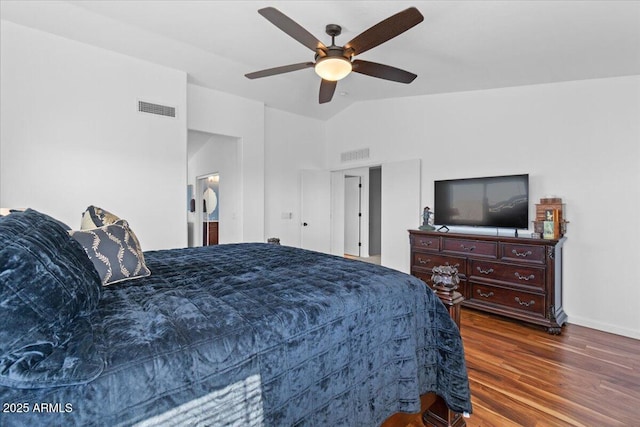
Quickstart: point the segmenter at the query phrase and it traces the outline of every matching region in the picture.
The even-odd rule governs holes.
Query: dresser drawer
[[[469,277],[473,277],[480,278],[484,280],[490,280],[506,282],[510,285],[524,286],[544,290],[545,286],[545,269],[536,267],[531,265],[518,265],[495,262],[473,259],[469,260],[469,269],[468,273]]]
[[[418,267],[421,269],[426,269],[430,272],[433,267],[444,265],[449,265],[457,267],[459,274],[463,275],[466,274],[467,259],[454,257],[425,252],[413,252],[412,259],[412,267]]]
[[[519,290],[501,288],[500,287],[482,284],[475,282],[469,282],[470,290],[468,297],[470,302],[501,307],[506,307],[538,316],[545,317],[545,295],[532,293]]]
[[[530,245],[510,243],[500,243],[500,259],[521,262],[527,262],[544,264],[546,260],[545,253],[545,245]]]
[[[483,256],[496,258],[497,250],[497,242],[483,241],[466,239],[448,238],[443,238],[442,247],[443,252],[463,254],[467,256]]]
[[[413,247],[417,249],[427,249],[432,250],[439,251],[440,247],[440,238],[431,236],[413,235]]]

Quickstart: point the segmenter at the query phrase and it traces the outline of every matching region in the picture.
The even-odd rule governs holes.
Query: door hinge
[[[362,243],[360,242],[358,242],[358,246],[361,247],[362,245]]]

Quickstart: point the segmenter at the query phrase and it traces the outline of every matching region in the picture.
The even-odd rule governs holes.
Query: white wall
[[[422,206],[431,206],[433,202],[433,180],[518,173],[530,173],[530,218],[535,216],[535,205],[542,196],[553,195],[563,198],[569,223],[564,255],[564,307],[570,322],[633,337],[640,338],[640,311],[637,307],[640,296],[640,280],[629,272],[640,258],[640,226],[637,220],[640,200],[640,76],[625,77],[395,99],[356,104],[327,123],[328,168],[337,168],[341,152],[369,146],[372,163],[415,158],[422,158]],[[419,211],[415,226],[419,225]]]
[[[281,244],[299,247],[301,243],[301,226],[300,171],[304,169],[317,170],[325,168],[326,156],[324,143],[325,139],[325,127],[324,122],[270,108],[265,108],[265,135],[265,220],[267,237],[277,237],[281,239]],[[282,217],[288,213],[292,214],[291,219]]]
[[[219,135],[200,134],[195,139],[199,139],[204,135],[206,139],[200,146],[189,158],[188,165],[188,183],[193,186],[195,192],[197,192],[197,178],[215,173],[219,174],[218,202],[219,206],[219,244],[242,242],[242,230],[240,221],[241,215],[240,208],[242,196],[241,177],[239,159],[239,141],[235,138]],[[202,246],[202,221],[202,206],[200,197],[196,197],[196,205],[197,213],[189,213],[188,217],[197,239],[192,246]],[[189,144],[195,131],[189,131]]]
[[[239,153],[241,184],[241,200],[239,210],[242,215],[240,219],[242,231],[241,241],[265,241],[265,200],[264,196],[265,148],[265,117],[264,107],[262,103],[202,87],[188,84],[188,129],[203,132],[228,136],[237,138],[239,146]]]
[[[185,73],[3,21],[0,30],[0,205],[4,207],[31,207],[54,216],[74,228],[79,228],[82,211],[92,203],[128,220],[138,237],[144,250],[186,246],[186,77]],[[176,119],[137,112],[137,99],[178,107]]]

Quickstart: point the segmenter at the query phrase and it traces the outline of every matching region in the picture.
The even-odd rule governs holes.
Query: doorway
[[[379,166],[363,167],[331,172],[331,253],[338,256],[355,257],[360,260],[378,264],[382,261],[380,256],[381,216],[380,205],[381,193]],[[371,242],[373,242],[375,252],[371,252]],[[374,170],[378,170],[377,176]]]
[[[331,253],[338,256],[345,256],[345,176],[358,176],[362,177],[361,206],[361,235],[360,260],[376,263],[405,272],[409,272],[410,256],[407,230],[414,228],[419,224],[421,185],[420,159],[412,159],[359,168],[340,170],[331,172],[331,212],[330,217],[331,237]]]
[[[201,204],[200,209],[195,209],[199,212],[200,220],[199,222],[202,226],[201,238],[202,246],[218,245],[219,241],[219,198],[220,176],[217,172],[203,177],[198,177],[197,184],[197,188],[196,207]]]
[[[217,189],[209,192],[209,202],[206,209],[211,209],[213,201],[211,194],[213,191],[216,197],[217,213],[210,212],[210,219],[217,215],[218,235],[218,244],[242,242],[242,200],[243,192],[240,160],[241,156],[241,142],[238,138],[222,135],[188,130],[188,162],[187,166],[188,184],[188,192],[193,201],[189,209],[187,226],[189,246],[200,246],[205,242],[204,237],[216,235],[213,231],[209,232],[205,227],[204,222],[212,223],[206,227],[216,227],[213,219],[206,220],[203,207],[203,198],[208,182],[202,180],[217,175]]]

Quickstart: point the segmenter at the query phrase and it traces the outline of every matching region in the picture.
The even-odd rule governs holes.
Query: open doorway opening
[[[381,265],[408,273],[410,264],[410,247],[408,243],[408,230],[417,227],[422,210],[421,206],[421,159],[411,159],[354,169],[337,170],[330,172],[330,212],[326,215],[330,230],[330,253],[337,256],[345,256],[344,228],[345,190],[345,176],[349,175],[363,177],[362,198],[361,239],[362,243],[360,257],[362,261],[377,262]],[[375,254],[378,250],[373,242],[377,241],[378,237],[371,237],[379,233],[379,255]],[[303,213],[305,200],[313,197],[305,197],[306,191],[303,187]],[[369,200],[379,198],[379,202]]]
[[[200,216],[202,220],[198,221],[202,224],[202,246],[218,245],[219,241],[219,200],[220,176],[217,172],[209,175],[198,178],[197,184],[199,199],[197,198],[197,204],[202,201]]]
[[[241,203],[243,191],[242,185],[240,159],[241,145],[239,138],[197,131],[188,130],[188,162],[187,166],[188,182],[188,191],[193,201],[189,206],[188,223],[188,238],[189,246],[200,246],[216,240],[209,239],[215,237],[217,227],[217,244],[242,242],[242,226]]]
[[[331,223],[332,236],[331,241],[331,254],[343,256],[377,264],[381,264],[381,166],[357,168],[332,172],[331,177],[332,218]]]

